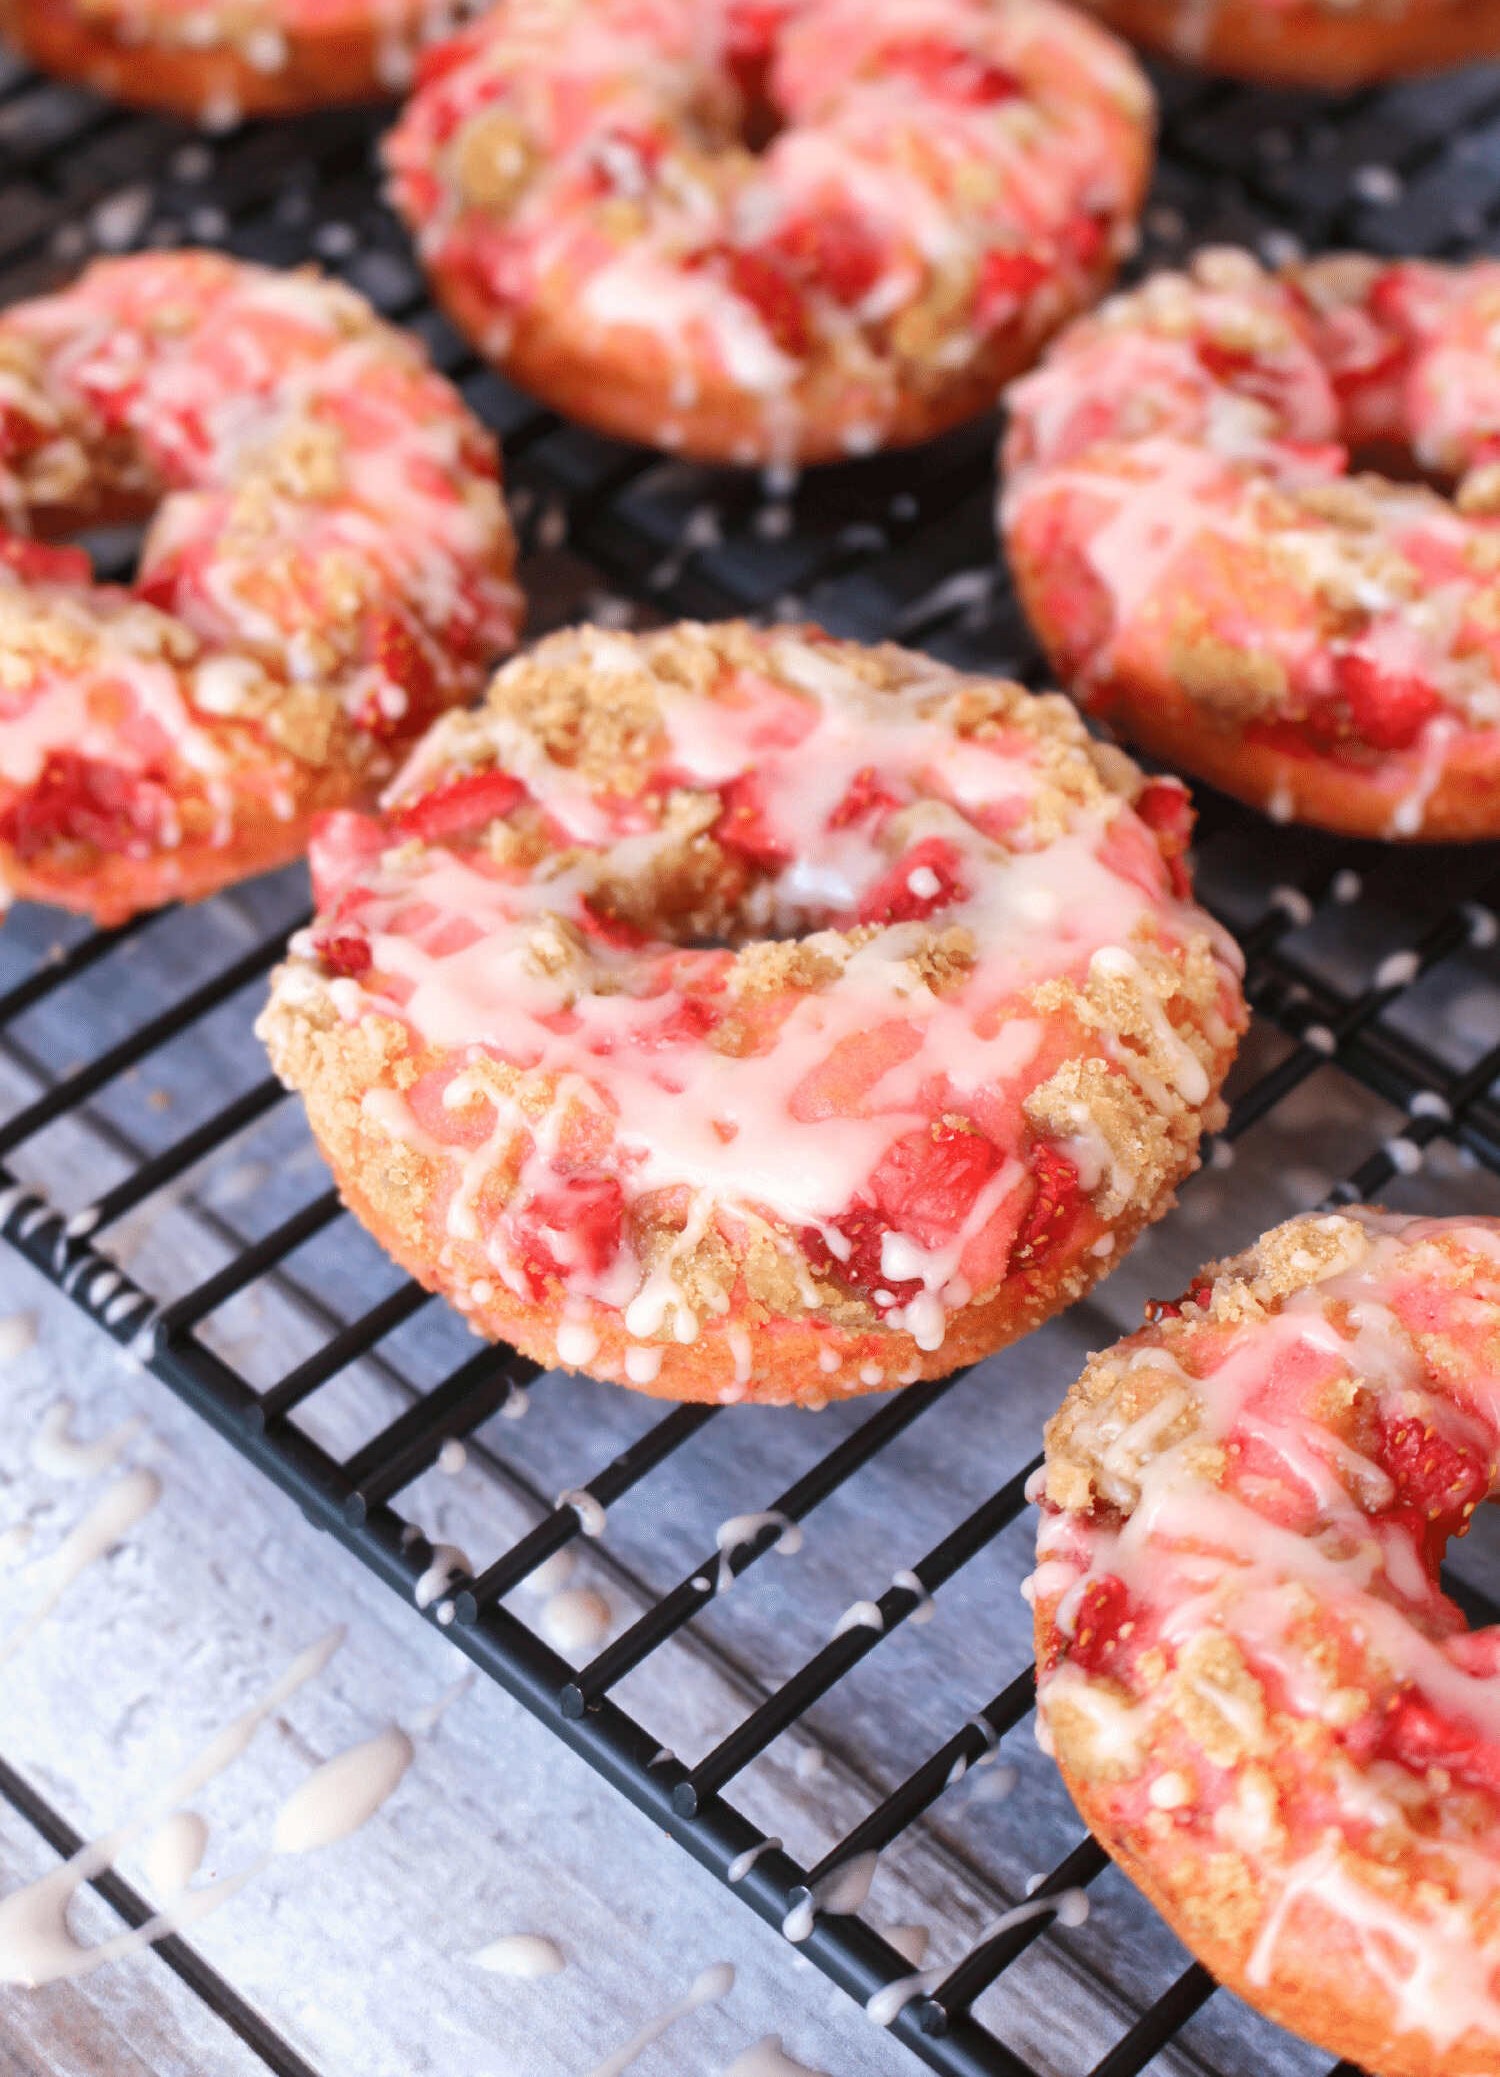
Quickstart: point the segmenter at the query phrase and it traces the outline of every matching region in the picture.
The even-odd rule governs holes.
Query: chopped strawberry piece
[[[72,546],[53,546],[0,532],[0,565],[10,569],[22,582],[78,585],[91,583],[93,574],[92,565],[87,552]]]
[[[791,848],[771,829],[759,777],[754,773],[746,771],[719,789],[724,808],[709,833],[725,848],[739,854],[752,864],[766,870],[775,870],[789,863],[792,856]]]
[[[1079,1602],[1073,1635],[1066,1656],[1089,1676],[1107,1675],[1116,1669],[1118,1659],[1134,1628],[1129,1594],[1124,1582],[1113,1574],[1090,1580]]]
[[[799,1238],[817,1273],[871,1296],[879,1311],[905,1304],[923,1288],[921,1278],[892,1279],[883,1267],[885,1236],[897,1232],[923,1249],[935,1250],[952,1241],[963,1226],[981,1190],[1001,1164],[1001,1153],[985,1135],[946,1124],[905,1135],[890,1147],[870,1179],[870,1201],[864,1199],[831,1223],[848,1244],[847,1257],[833,1251],[818,1228],[804,1229]]]
[[[591,154],[596,182],[602,192],[634,196],[643,193],[669,146],[670,136],[666,130],[638,126],[614,125],[601,134],[593,145]]]
[[[368,658],[379,674],[406,696],[389,711],[378,697],[367,702],[359,724],[377,735],[399,728],[404,732],[437,707],[438,675],[430,659],[407,622],[393,614],[379,614],[371,621]]]
[[[1395,751],[1411,747],[1430,720],[1442,710],[1442,702],[1432,687],[1414,673],[1388,672],[1371,659],[1350,651],[1335,660],[1337,690],[1356,734],[1375,749]]]
[[[884,924],[924,920],[943,908],[967,899],[970,892],[962,877],[960,860],[953,846],[943,838],[931,837],[916,844],[867,892],[859,907],[860,922]]]
[[[910,74],[924,90],[938,97],[966,105],[984,106],[1015,98],[1023,92],[1023,81],[1013,72],[937,34],[929,33],[897,38],[885,44],[878,60],[882,71]]]
[[[1416,1688],[1405,1688],[1393,1696],[1376,1732],[1372,1757],[1393,1761],[1419,1774],[1438,1767],[1496,1793],[1500,1793],[1500,1749],[1471,1725],[1444,1714]]]
[[[651,942],[650,933],[627,918],[604,909],[598,897],[588,896],[581,902],[579,921],[590,935],[615,948],[625,950],[637,950]]]
[[[835,302],[846,307],[860,303],[881,276],[886,258],[886,244],[856,211],[834,205],[816,216],[786,225],[776,234],[775,248],[797,274],[825,291]]]
[[[1206,1306],[1212,1295],[1213,1285],[1210,1279],[1200,1278],[1176,1301],[1147,1301],[1144,1310],[1147,1321],[1153,1324],[1167,1318],[1181,1317],[1185,1307],[1189,1304],[1200,1307]]]
[[[934,1129],[916,1131],[896,1141],[882,1159],[870,1182],[875,1201],[888,1226],[929,1249],[941,1246],[960,1230],[981,1189],[1000,1165],[1001,1155],[995,1144],[981,1133],[941,1124]]]
[[[682,998],[659,1024],[639,1031],[635,1035],[634,1043],[651,1048],[689,1044],[702,1040],[719,1023],[721,1012],[719,1006],[703,996],[691,995]]]
[[[847,828],[899,805],[898,797],[886,787],[873,768],[867,765],[856,773],[843,797],[828,816],[828,829],[833,830]]]
[[[542,1297],[551,1278],[566,1280],[575,1273],[596,1278],[611,1264],[619,1248],[623,1227],[624,1205],[622,1186],[616,1176],[597,1174],[564,1176],[554,1188],[535,1193],[518,1216],[516,1236],[521,1248],[521,1265],[534,1298]]]
[[[34,783],[20,791],[0,815],[0,840],[12,845],[22,859],[31,860],[57,842],[87,843],[99,849],[139,853],[156,841],[167,799],[162,785],[141,774],[68,751],[50,750]]]
[[[1168,778],[1152,778],[1134,802],[1136,813],[1152,831],[1167,865],[1174,894],[1186,900],[1191,894],[1191,884],[1186,865],[1186,856],[1194,827],[1194,812],[1189,794],[1179,780]]]
[[[1395,1508],[1412,1516],[1430,1556],[1436,1561],[1451,1534],[1465,1530],[1475,1508],[1489,1495],[1493,1466],[1468,1443],[1451,1440],[1418,1416],[1383,1416],[1378,1460],[1396,1486]]]
[[[518,780],[498,768],[466,775],[395,809],[391,818],[400,836],[434,843],[486,827],[488,823],[509,813],[526,796],[527,788]]]
[[[1046,277],[1049,270],[1045,263],[1029,253],[1007,250],[989,250],[981,263],[975,288],[974,319],[977,328],[988,330],[1012,320],[1021,305]]]
[[[337,975],[359,979],[371,968],[373,956],[369,942],[361,931],[345,927],[314,938],[315,948],[324,965]]]
[[[1249,348],[1230,344],[1212,337],[1200,337],[1196,343],[1196,353],[1199,363],[1217,381],[1232,381],[1255,370],[1258,364],[1256,354]]]
[[[698,265],[712,265],[733,293],[752,308],[777,349],[794,359],[805,353],[811,341],[802,294],[786,268],[777,258],[748,248],[717,245],[698,256]]]
[[[1077,1168],[1064,1154],[1044,1143],[1035,1145],[1030,1163],[1036,1191],[1018,1230],[1011,1256],[1011,1270],[1034,1269],[1054,1250],[1064,1236],[1083,1197]]]
[[[1068,219],[1060,234],[1059,243],[1077,266],[1084,268],[1091,267],[1099,258],[1107,238],[1107,224],[1103,219],[1079,211]]]
[[[811,1226],[798,1232],[801,1246],[816,1275],[869,1296],[879,1312],[905,1305],[923,1289],[920,1279],[892,1280],[882,1270],[883,1243],[889,1224],[876,1210],[866,1206],[849,1211],[832,1223],[848,1244],[848,1255],[836,1254],[828,1245],[823,1232]]]
[[[309,861],[316,907],[325,913],[342,901],[356,895],[359,877],[375,865],[389,842],[383,824],[375,817],[347,809],[325,812],[314,819],[309,844]]]

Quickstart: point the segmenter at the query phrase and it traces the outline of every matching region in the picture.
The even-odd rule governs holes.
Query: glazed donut
[[[1085,4],[1120,34],[1147,48],[1186,63],[1246,79],[1337,91],[1471,63],[1500,54],[1500,0],[1085,0]]]
[[[410,1273],[449,1296],[476,1328],[533,1356],[676,1398],[804,1403],[941,1374],[1010,1340],[1086,1289],[1161,1210],[1222,1111],[1217,1092],[1243,1021],[1236,948],[1191,901],[1182,856],[1191,820],[1184,791],[1091,742],[1065,701],[959,673],[901,649],[836,642],[815,630],[686,625],[642,637],[582,629],[555,636],[498,674],[483,710],[439,722],[385,796],[385,818],[331,817],[312,850],[319,915],[278,974],[260,1030],[280,1078],[299,1092],[349,1206]]]
[[[193,898],[302,854],[312,812],[370,799],[434,715],[480,691],[486,666],[513,644],[520,608],[494,442],[417,350],[350,291],[306,273],[282,274],[205,252],[99,262],[70,288],[0,314],[0,656],[0,885],[113,922],[173,898]],[[134,586],[95,585],[87,555],[22,537],[134,518],[150,518]]]
[[[1268,275],[1245,253],[1211,250],[1186,275],[1160,274],[1068,330],[1039,369],[1012,390],[1000,522],[1022,600],[1064,684],[1132,742],[1272,814],[1362,836],[1472,839],[1500,833],[1500,264],[1449,266],[1335,256]],[[1351,466],[1392,459],[1454,486],[1452,495]]]
[[[1151,104],[1145,81],[1121,46],[1052,0],[783,0],[754,9],[736,0],[501,0],[483,22],[426,61],[420,86],[387,144],[394,202],[411,225],[438,296],[461,329],[515,381],[560,411],[611,434],[710,460],[797,464],[921,440],[992,406],[1002,381],[1030,362],[1043,338],[1100,291],[1129,243],[1150,164]]]
[[[450,31],[470,11],[466,0],[255,0],[0,0],[0,32],[39,69],[130,105],[162,111],[221,131],[245,117],[282,115],[385,97],[410,86],[418,46]]]
[[[1287,1221],[1234,1261],[1207,1269],[1182,1301],[1148,1310],[1152,1325],[1091,1361],[1048,1429],[1035,1605],[1040,1727],[1088,1824],[1208,1968],[1253,2005],[1333,2053],[1390,2077],[1492,2077],[1500,2068],[1500,1629],[1471,1632],[1437,1580],[1443,1548],[1494,1489],[1500,1458],[1500,1220],[1403,1219],[1359,1208]]]

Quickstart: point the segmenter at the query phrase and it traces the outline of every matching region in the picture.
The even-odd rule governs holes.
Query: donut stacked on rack
[[[483,1330],[529,1353],[674,1398],[811,1402],[943,1374],[1015,1338],[1101,1276],[1194,1164],[1243,1020],[1236,948],[1191,901],[1181,855],[1191,823],[1183,790],[1092,744],[1067,703],[952,671],[908,651],[831,641],[813,630],[684,626],[645,637],[569,631],[499,673],[483,711],[439,724],[386,795],[384,818],[333,817],[313,847],[319,917],[294,943],[260,1027],[278,1073],[299,1092],[347,1201],[394,1256]]]
[[[206,254],[176,253],[98,263],[71,288],[0,314],[0,509],[9,525],[47,534],[145,516],[150,520],[134,586],[96,585],[85,553],[0,530],[0,885],[113,922],[173,898],[194,898],[301,855],[316,811],[368,799],[437,712],[478,692],[486,663],[513,642],[520,608],[494,442],[416,348],[345,287]]]
[[[808,463],[924,439],[984,409],[1063,318],[1093,300],[1130,244],[1150,161],[1151,103],[1144,79],[1120,45],[1054,0],[808,0],[754,7],[741,0],[501,0],[471,32],[432,57],[388,145],[393,200],[410,224],[440,300],[470,338],[519,383],[569,416],[616,435],[718,461]]]
[[[1088,708],[1146,749],[1275,814],[1365,836],[1454,839],[1500,835],[1500,264],[1454,266],[1332,257],[1268,274],[1247,253],[1205,252],[1187,274],[1159,274],[1069,330],[1037,371],[1014,387],[1003,471],[1002,525],[1021,596],[1058,672]],[[1359,455],[1387,456],[1455,485],[1452,495],[1350,468]]]

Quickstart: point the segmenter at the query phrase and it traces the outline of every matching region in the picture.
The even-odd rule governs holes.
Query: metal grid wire
[[[142,1073],[232,1033],[249,1059],[248,1016],[305,898],[296,874],[199,908],[100,934],[22,909],[0,935],[0,1065],[19,1094],[0,1126],[0,1223],[7,1238],[376,1573],[409,1599],[432,1549],[397,1503],[448,1442],[520,1402],[536,1368],[504,1348],[453,1356],[452,1316],[394,1273],[331,1293],[307,1260],[350,1225],[319,1173],[300,1197],[265,1186],[258,1230],[199,1180],[223,1172],[231,1142],[284,1116],[286,1102],[259,1062],[228,1098],[187,1105],[188,1125],[152,1119],[137,1097]],[[403,236],[380,205],[371,156],[379,118],[347,113],[205,141],[0,64],[0,301],[50,285],[89,251],[200,241],[281,265],[319,257],[423,339],[505,441],[535,627],[571,618],[809,612],[837,632],[913,640],[958,663],[1037,676],[991,537],[993,425],[970,427],[917,454],[852,463],[790,486],[663,461],[560,424],[480,369],[426,303]],[[1459,1164],[1500,1171],[1500,966],[1493,953],[1500,849],[1398,854],[1272,826],[1204,794],[1199,839],[1199,890],[1240,936],[1262,1033],[1208,1174],[1333,1062],[1403,1117],[1345,1169],[1334,1198],[1374,1197],[1440,1146]],[[1029,1716],[1033,1674],[1019,1654],[995,1693],[809,1867],[765,1839],[734,1799],[745,1771],[966,1567],[1023,1517],[1028,1443],[996,1469],[994,1486],[878,1599],[879,1620],[848,1627],[757,1692],[743,1718],[688,1765],[616,1699],[618,1689],[704,1614],[722,1580],[757,1563],[777,1529],[689,1566],[589,1663],[575,1669],[504,1604],[506,1596],[585,1529],[593,1506],[672,1493],[691,1444],[721,1411],[657,1408],[613,1456],[428,1613],[482,1667],[721,1878],[761,1848],[736,1892],[773,1926],[834,1868],[898,1838]],[[1483,244],[1500,214],[1500,70],[1485,69],[1336,103],[1163,76],[1164,160],[1146,223],[1145,261],[1158,262],[1213,237],[1255,243],[1270,260],[1346,242],[1385,252],[1463,253]],[[1029,2077],[1031,2065],[972,2008],[1036,1940],[1057,1936],[1045,1912],[978,1942],[931,1991],[906,2005],[893,2029],[935,2071]],[[962,1387],[955,1379],[914,1386],[836,1425],[771,1505],[800,1523]],[[1214,1995],[1210,1977],[1179,1962],[1176,1977],[1149,1997],[1122,1988],[1092,2077],[1127,2077],[1149,2065]],[[137,1217],[177,1193],[220,1241],[215,1265],[175,1290],[161,1263],[127,1277],[112,1260]],[[290,1369],[253,1382],[213,1329],[238,1304],[269,1288],[294,1295],[310,1328]],[[863,2001],[910,1967],[859,1915],[822,1915],[801,1951]],[[350,1451],[317,1441],[306,1416],[360,1364],[379,1360],[402,1387],[381,1425]],[[1076,1823],[1040,1894],[1091,1883],[1107,1864]],[[129,569],[129,539],[91,542],[106,575]],[[1175,2066],[1239,2070],[1232,2019],[1216,2055]],[[80,1206],[63,1202],[93,1161],[105,1176]],[[152,987],[131,990],[131,962],[149,949]],[[262,2048],[273,2067],[304,2070],[295,2054]]]

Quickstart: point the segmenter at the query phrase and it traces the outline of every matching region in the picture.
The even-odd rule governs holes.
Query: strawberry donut
[[[1500,0],[1084,0],[1091,10],[1130,41],[1178,60],[1237,77],[1335,91],[1471,63],[1500,54]]]
[[[284,115],[387,96],[410,84],[417,46],[449,31],[472,10],[461,0],[244,0],[0,0],[0,32],[38,68],[127,104],[162,111],[221,130],[243,117]]]
[[[1150,161],[1151,103],[1145,80],[1122,46],[1051,0],[502,0],[479,25],[426,60],[421,84],[387,145],[394,202],[412,226],[438,295],[459,326],[516,381],[554,407],[608,433],[715,461],[807,463],[920,440],[985,409],[1060,322],[1098,295],[1131,241]]]
[[[313,846],[318,920],[294,942],[260,1027],[279,1076],[299,1092],[349,1205],[408,1271],[543,1364],[585,1368],[669,1398],[809,1403],[940,1374],[1005,1344],[1087,1288],[1162,1209],[1222,1110],[1217,1093],[1244,1018],[1236,949],[1188,896],[1186,794],[1090,740],[1065,701],[954,672],[912,652],[834,641],[815,630],[686,625],[646,636],[570,630],[500,672],[483,709],[439,722],[385,796],[383,818],[331,817]]]
[[[173,898],[193,898],[302,854],[312,812],[369,799],[435,714],[478,693],[487,664],[513,644],[520,605],[493,441],[418,351],[348,290],[305,273],[287,274],[189,252],[98,263],[70,289],[0,313],[0,880],[11,892],[88,912],[105,925]],[[95,584],[87,555],[26,538],[137,517],[150,521],[131,588]]]
[[[1391,838],[1466,839],[1500,835],[1500,263],[1445,266],[1336,256],[1268,275],[1248,254],[1219,250],[1202,254],[1189,275],[1160,274],[1068,331],[1038,370],[1012,390],[1000,520],[1019,591],[1055,667],[1084,704],[1137,744],[1272,814],[1347,833]],[[1354,469],[1361,461],[1429,475],[1447,489]]]
[[[1471,1632],[1438,1583],[1443,1548],[1494,1490],[1500,1461],[1500,1220],[1399,1218],[1361,1209],[1292,1219],[1233,1261],[1207,1269],[1181,1301],[1147,1310],[1153,1324],[1092,1361],[1048,1429],[1035,1604],[1041,1729],[1087,1822],[1204,1963],[1248,2002],[1332,2052],[1388,2077],[1492,2077],[1500,2068],[1500,1629]]]

